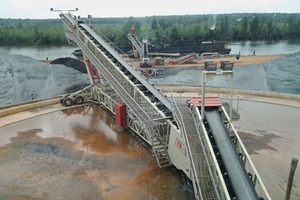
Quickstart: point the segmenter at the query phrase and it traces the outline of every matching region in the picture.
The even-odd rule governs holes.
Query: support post
[[[232,116],[233,102],[233,74],[231,74],[231,83],[230,98],[230,109],[229,118],[231,124],[232,121]]]
[[[87,73],[88,71],[88,75],[91,85],[95,84],[94,83],[92,73],[89,66],[91,64],[89,59],[85,53],[83,53],[84,62],[86,67]]]
[[[293,158],[291,162],[290,172],[288,180],[287,188],[286,191],[285,200],[290,200],[291,191],[292,187],[294,174],[297,167],[298,159],[294,158]]]
[[[201,101],[201,121],[205,120],[204,119],[205,105],[205,87],[206,77],[206,73],[204,70],[202,73],[202,86]]]

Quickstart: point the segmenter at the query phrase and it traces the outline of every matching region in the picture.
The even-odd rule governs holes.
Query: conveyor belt
[[[81,28],[82,27],[94,37],[111,55],[123,66],[144,86],[163,104],[170,110],[171,110],[171,102],[160,92],[142,76],[125,61],[122,58],[117,52],[113,49],[100,37],[93,31],[92,30],[89,26],[85,24],[81,24]]]
[[[134,34],[133,36],[132,34],[132,37],[137,45],[138,45],[139,50],[141,51],[141,47],[142,48],[140,43]]]
[[[235,150],[230,138],[224,125],[218,110],[216,109],[207,109],[205,112],[206,119],[208,123],[221,156],[226,169],[237,199],[246,200],[252,200],[259,199],[257,195],[246,171],[242,164],[240,159]]]

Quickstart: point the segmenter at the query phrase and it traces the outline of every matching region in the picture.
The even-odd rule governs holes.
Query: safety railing
[[[182,116],[180,111],[175,102],[176,102],[172,94],[171,92],[171,96],[172,110],[173,116],[179,127],[181,131],[181,135],[182,133],[186,142],[187,150],[187,154],[189,158],[192,172],[191,175],[192,175],[191,179],[193,183],[194,194],[196,199],[199,200],[203,200],[203,198],[201,192],[200,186],[197,173],[194,162],[189,142],[185,128]]]
[[[236,92],[233,90],[231,91],[230,90],[230,94],[232,92],[232,96],[231,98],[231,94],[226,95],[222,95],[219,91],[218,94],[218,98],[222,99],[222,102],[228,104],[230,107],[230,100],[232,97],[232,106],[231,104],[233,111],[234,111],[238,114],[240,107],[239,102],[240,104],[240,95]]]
[[[217,189],[218,199],[226,200],[230,200],[230,196],[227,189],[223,176],[221,171],[211,143],[203,121],[201,120],[201,116],[198,107],[191,106],[191,108],[193,115],[195,119],[198,130],[200,130],[198,134],[202,144],[204,153],[205,153],[207,161],[209,168],[210,175],[213,180],[216,191]]]

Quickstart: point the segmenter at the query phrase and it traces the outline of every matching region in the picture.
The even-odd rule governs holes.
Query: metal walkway
[[[194,187],[194,192],[202,199],[208,199],[215,200],[220,199],[213,177],[208,159],[204,149],[205,147],[202,142],[200,137],[200,133],[198,131],[203,131],[198,129],[197,129],[195,121],[191,112],[185,104],[177,105],[178,109],[176,115],[180,116],[182,124],[182,128],[187,136],[187,141],[189,148],[191,159],[191,164],[193,173],[192,179]]]

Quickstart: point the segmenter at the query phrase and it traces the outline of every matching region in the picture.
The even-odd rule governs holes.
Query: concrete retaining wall
[[[238,89],[234,89],[235,90],[233,91],[239,95],[246,95],[264,97],[269,98],[284,99],[291,100],[300,101],[300,95],[291,94],[279,93],[262,91],[244,90]],[[171,92],[169,91],[180,93],[184,93],[189,92],[201,94],[201,87],[189,86],[179,86],[181,85],[176,86],[172,85],[173,86],[168,85],[163,87],[162,86],[158,87],[162,92]],[[229,94],[231,89],[225,88],[206,87],[205,90],[210,93],[220,93]]]
[[[2,117],[18,113],[37,108],[41,108],[45,106],[53,105],[54,104],[58,104],[59,102],[59,98],[54,98],[56,99],[51,99],[38,101],[34,102],[28,102],[23,104],[13,105],[5,107],[0,108],[0,117]]]
[[[53,105],[59,103],[60,98],[53,98],[55,99],[50,99],[32,102],[27,102],[22,104],[12,105],[5,107],[0,108],[0,117],[2,117],[15,114],[21,112],[37,108],[41,108],[45,106]],[[246,90],[234,89],[234,92],[238,94],[239,95],[246,95],[260,97],[279,99],[297,101],[295,102],[300,102],[300,95],[288,94],[271,92],[261,91]],[[182,86],[180,85],[176,86],[172,85],[172,86],[168,85],[163,87],[162,86],[156,87],[159,89],[163,92],[169,92],[171,91],[175,93],[195,93],[200,95],[201,89],[201,87],[189,86]],[[230,93],[230,89],[226,88],[222,88],[206,87],[206,92],[211,93],[225,94],[229,94]]]

